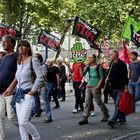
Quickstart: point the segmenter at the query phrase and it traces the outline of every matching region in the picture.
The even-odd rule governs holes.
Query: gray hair
[[[112,52],[116,55],[117,59],[119,57],[119,53],[118,50],[112,50]]]
[[[14,37],[14,36],[9,35],[5,35],[1,38],[3,38],[7,41],[11,41],[13,49],[15,47],[16,41]]]
[[[58,57],[56,61],[58,61],[62,62],[64,60],[60,57]]]

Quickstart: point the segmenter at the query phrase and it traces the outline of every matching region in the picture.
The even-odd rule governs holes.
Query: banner
[[[128,19],[124,27],[123,34],[122,32],[122,37],[130,40],[138,47],[140,47],[140,23],[136,22],[133,18],[129,17],[128,18]]]
[[[87,40],[87,41],[90,45],[93,44],[94,44],[94,42],[99,35],[100,33],[101,32],[94,27],[88,23],[84,20],[78,17],[77,18],[76,16],[75,21],[72,34],[78,36]]]
[[[72,57],[74,62],[85,62],[86,60],[87,50],[84,48],[83,47],[81,42],[76,42],[71,49],[72,53]]]
[[[130,64],[130,53],[128,49],[127,45],[124,41],[123,44],[123,49],[119,51],[119,58],[123,61],[128,64]]]
[[[21,38],[21,36],[20,32],[14,29],[11,29],[7,26],[1,23],[0,24],[0,41],[2,38],[2,36],[7,35],[11,35],[17,37],[17,38]]]
[[[108,54],[109,57],[110,55],[110,50],[108,46],[107,45],[107,44],[104,34],[102,34],[103,45],[106,53]]]
[[[101,52],[102,52],[100,47],[99,46],[99,45],[94,42],[93,44],[88,44],[91,46],[89,47],[100,51]]]
[[[45,31],[42,31],[39,36],[38,39],[38,44],[40,44],[44,45],[44,46],[49,48],[55,51],[57,51],[60,41],[60,39],[53,35]]]

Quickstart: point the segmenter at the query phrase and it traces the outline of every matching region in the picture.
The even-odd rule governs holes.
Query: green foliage
[[[87,21],[95,26],[101,30],[109,40],[112,40],[113,45],[120,42],[122,30],[125,22],[130,12],[131,16],[136,20],[140,20],[140,1],[138,0],[0,0],[0,20],[11,27],[17,28],[22,33],[23,37],[34,38],[32,37],[37,36],[40,31],[40,29],[45,29],[49,31],[53,31],[58,32],[61,34],[64,32],[66,25],[65,19],[68,18],[74,18],[76,15],[87,20]]]
[[[109,39],[113,40],[114,43],[118,43],[121,37],[121,33],[125,22],[128,16],[129,13],[133,8],[134,10],[131,15],[137,19],[138,19],[140,11],[140,2],[135,0],[130,1],[128,0],[87,0],[89,1],[78,0],[76,6],[77,4],[77,13],[80,9],[79,16],[84,18],[92,24],[101,30],[108,38]],[[86,4],[86,8],[85,6]]]

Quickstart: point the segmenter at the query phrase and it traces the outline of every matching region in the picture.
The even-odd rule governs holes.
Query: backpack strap
[[[100,75],[99,70],[100,64],[98,64],[96,68],[97,73],[100,80]]]
[[[90,77],[90,64],[88,64],[87,67],[87,71],[89,75],[89,79]]]
[[[97,72],[99,79],[100,79],[99,69],[100,65],[99,63],[95,69]],[[89,79],[90,77],[90,65],[88,65],[87,68],[87,70],[89,74]]]
[[[34,83],[36,78],[36,76],[35,72],[33,68],[33,64],[32,59],[34,57],[31,57],[30,62],[31,75],[31,79],[32,83]]]

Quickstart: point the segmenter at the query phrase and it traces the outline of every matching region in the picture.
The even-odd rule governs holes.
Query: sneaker
[[[115,122],[111,120],[108,122],[109,127],[110,125],[112,129],[113,127],[114,129],[115,123]]]
[[[95,112],[93,110],[91,113],[90,111],[90,116],[93,116],[91,117],[96,116]]]
[[[47,120],[49,119],[45,119],[44,118],[43,123],[49,123],[53,121],[52,119]]]
[[[35,117],[40,117],[43,111],[41,108],[35,115]]]
[[[121,121],[123,120],[118,120],[116,123],[120,125],[126,125],[126,120]]]
[[[72,113],[73,112],[74,113],[78,113],[78,110],[77,109],[73,109]]]
[[[104,114],[103,119],[102,117],[101,122],[107,122],[110,116],[108,113],[106,114]]]
[[[31,135],[29,134],[28,133],[29,137],[29,140],[33,140]]]
[[[84,111],[84,109],[78,109],[78,111]]]
[[[88,124],[88,120],[87,119],[83,119],[83,120],[79,122],[78,121],[79,125],[83,125]]]
[[[61,106],[57,105],[52,108],[56,109],[61,108],[59,107]]]
[[[59,101],[63,102],[66,100],[64,99],[62,99]]]

